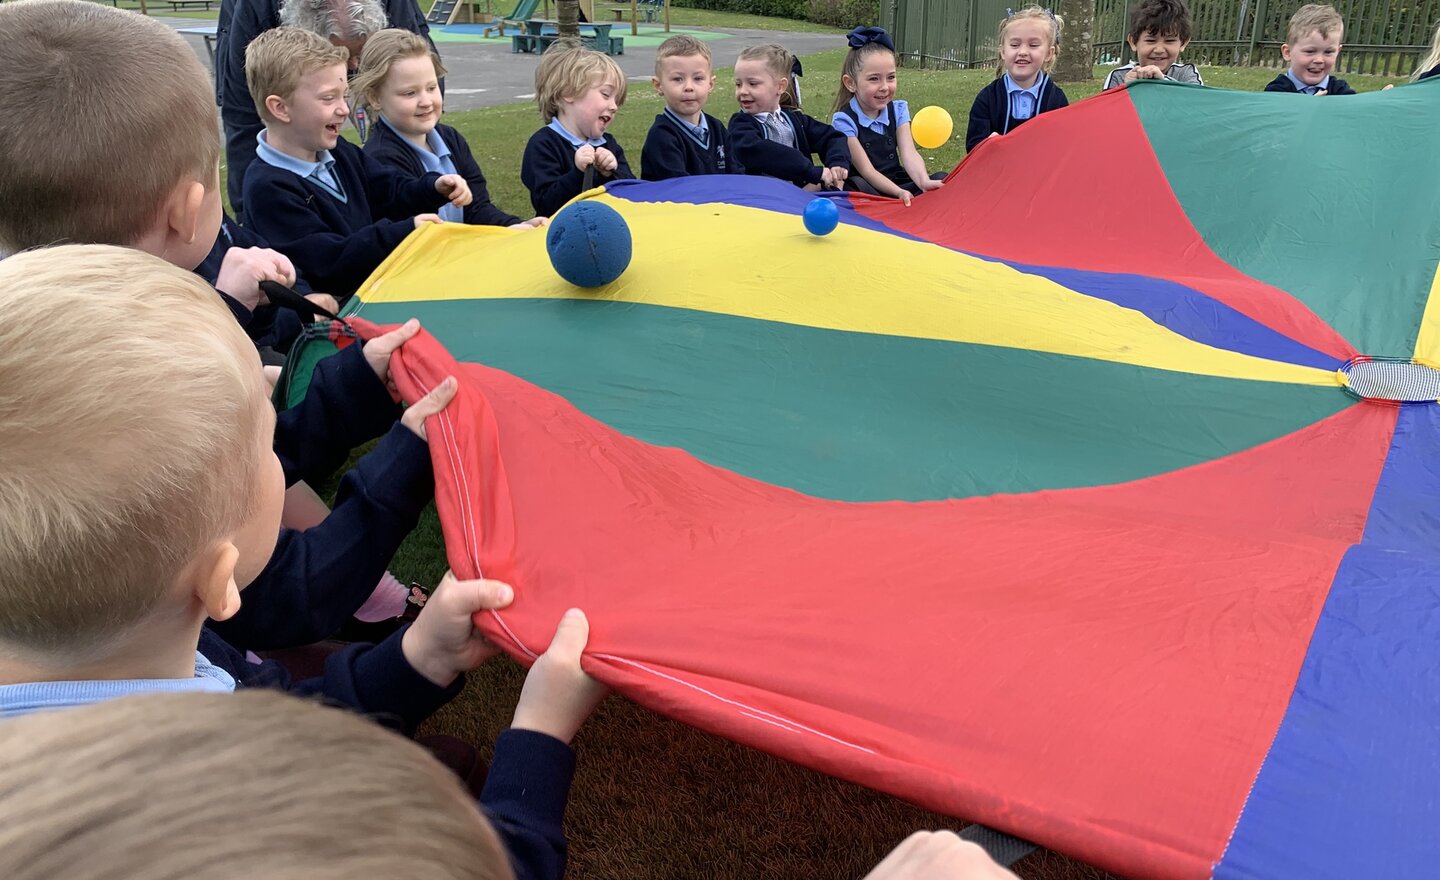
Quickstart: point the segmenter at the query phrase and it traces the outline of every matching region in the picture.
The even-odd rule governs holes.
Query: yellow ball
[[[953,120],[949,113],[941,107],[931,105],[920,110],[912,117],[911,124],[912,137],[917,145],[926,149],[935,149],[944,145],[950,139],[953,129]]]

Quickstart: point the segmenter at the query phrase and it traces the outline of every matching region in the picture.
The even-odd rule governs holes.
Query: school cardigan
[[[522,157],[521,178],[531,195],[532,206],[538,216],[552,216],[569,201],[581,193],[584,183],[584,173],[575,167],[575,153],[579,149],[547,125],[534,133],[528,141]],[[617,167],[611,175],[605,176],[596,168],[593,181],[597,186],[610,181],[634,178],[623,151],[613,135],[607,132],[604,136],[604,147],[616,156]]]
[[[1015,119],[1010,117],[1009,102],[1004,76],[994,80],[977,94],[970,112],[966,141],[966,151],[972,151],[992,133],[1007,134],[1040,114],[1068,106],[1068,99],[1063,90],[1048,78],[1042,88],[1036,113],[1027,119]]]
[[[641,153],[641,180],[656,181],[686,176],[737,173],[744,173],[734,158],[729,136],[724,124],[710,114],[702,114],[702,121],[708,132],[708,144],[703,148],[668,112],[657,115],[648,133]]]
[[[412,178],[367,157],[361,149],[341,138],[330,152],[335,162],[333,172],[347,198],[343,202],[314,181],[256,159],[247,170],[244,186],[248,225],[290,259],[316,289],[342,296],[353,292],[414,228],[413,216],[435,211],[448,200],[435,189],[438,173]]]
[[[244,601],[236,616],[210,625],[227,640],[251,650],[272,650],[309,644],[331,636],[367,600],[403,541],[414,529],[435,491],[427,443],[396,421],[401,411],[365,360],[358,343],[318,363],[304,401],[278,415],[273,446],[290,486],[301,478],[318,486],[345,462],[351,450],[381,435],[385,436],[342,477],[331,512],[318,524],[303,531],[282,529],[268,563],[244,593]]]
[[[1298,89],[1284,71],[1264,87],[1264,92],[1274,92],[1300,94]],[[1346,81],[1337,77],[1330,76],[1326,91],[1326,95],[1353,95],[1358,93]]]
[[[464,137],[452,127],[439,122],[434,129],[449,151],[457,172],[467,180],[473,201],[463,209],[463,222],[472,225],[510,226],[522,222],[521,218],[508,214],[491,201],[486,180]],[[388,125],[377,123],[371,127],[370,134],[364,145],[364,153],[374,161],[411,177],[419,177],[426,173],[414,147]]]
[[[769,176],[789,181],[798,186],[821,183],[824,168],[835,167],[851,168],[847,139],[831,126],[795,110],[783,108],[795,134],[795,147],[791,147],[769,140],[764,124],[754,115],[738,111],[729,120],[729,130],[733,153],[747,174]],[[820,154],[824,167],[812,163],[812,154]]]

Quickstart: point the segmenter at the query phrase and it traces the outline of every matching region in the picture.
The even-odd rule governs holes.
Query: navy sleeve
[[[464,208],[464,223],[475,225],[509,226],[522,222],[521,218],[509,214],[498,207],[491,200],[486,180],[467,142],[459,131],[444,132],[456,169],[468,182],[472,196],[472,202]]]
[[[648,181],[656,181],[688,176],[682,139],[684,135],[664,121],[664,116],[658,116],[649,131],[642,147],[641,164],[641,178]]]
[[[517,880],[560,880],[564,875],[567,857],[567,846],[563,828],[564,813],[575,768],[575,755],[571,748],[553,737],[534,731],[507,728],[497,739],[487,778],[479,802],[506,847]]]
[[[808,156],[803,154],[797,149],[770,141],[763,136],[760,123],[751,115],[738,111],[729,121],[729,131],[734,155],[745,168],[746,173],[771,176],[801,185],[820,182],[822,178],[822,169],[814,165]]]
[[[1053,91],[1055,96],[1052,103],[1051,110],[1060,109],[1069,106],[1068,97],[1062,89],[1052,83]]]
[[[723,146],[727,173],[738,174],[746,173],[743,164],[734,154],[732,141],[730,133],[725,124],[716,118],[707,116],[712,124],[710,128],[712,137],[718,137],[720,142]]]
[[[1340,95],[1354,95],[1358,93],[1353,89],[1347,81],[1332,76],[1329,89],[1327,91],[1327,96]]]
[[[212,625],[226,640],[253,650],[268,650],[306,645],[330,637],[370,596],[404,539],[413,529],[435,493],[428,445],[412,431],[397,423],[373,450],[367,454],[342,478],[332,511],[320,523],[304,531],[284,529],[266,567],[245,590],[241,608],[234,617]]]
[[[521,170],[522,181],[531,194],[532,206],[538,216],[552,216],[571,199],[581,193],[584,175],[574,164],[574,148],[545,127],[531,136],[523,154]]]
[[[244,199],[249,224],[279,250],[287,255],[314,287],[335,292],[354,291],[415,227],[412,220],[380,220],[349,234],[337,233],[326,223],[311,201],[317,198],[295,175],[256,161],[249,167],[244,186]]]
[[[800,114],[803,120],[807,139],[813,150],[822,157],[826,168],[838,166],[849,169],[851,165],[847,138],[838,132],[834,127],[806,115]]]
[[[448,202],[447,198],[436,190],[436,182],[441,175],[432,172],[417,176],[397,168],[391,164],[377,160],[372,156],[348,143],[343,149],[361,164],[361,171],[365,184],[367,198],[374,217],[397,221],[408,221],[416,215],[434,212]]]
[[[994,97],[994,90],[992,86],[987,86],[978,93],[971,107],[966,137],[966,152],[972,151],[995,131],[993,119],[994,113],[993,103]]]
[[[1418,76],[1416,81],[1428,79],[1440,75],[1440,64],[1437,65],[1424,72]]]
[[[273,445],[286,476],[287,486],[303,480],[315,484],[323,482],[343,464],[353,449],[388,432],[402,413],[400,407],[364,359],[362,346],[357,343],[317,363],[306,396],[299,404],[278,414]]]

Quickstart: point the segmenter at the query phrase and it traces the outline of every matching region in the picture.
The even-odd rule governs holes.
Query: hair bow
[[[850,48],[857,49],[871,43],[877,43],[894,52],[895,48],[892,39],[883,28],[875,27],[860,26],[853,29],[846,35]]]

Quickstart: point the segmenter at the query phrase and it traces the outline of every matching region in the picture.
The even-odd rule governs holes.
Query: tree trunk
[[[1093,80],[1093,58],[1095,7],[1095,0],[1073,0],[1064,4],[1064,19],[1060,42],[1059,55],[1053,77],[1060,82],[1087,82]]]
[[[569,38],[578,42],[580,37],[579,26],[579,0],[556,0],[556,4],[559,36],[563,39]]]

